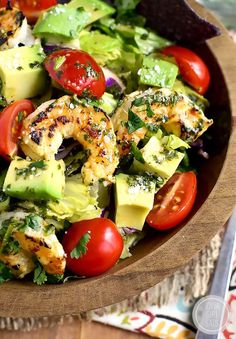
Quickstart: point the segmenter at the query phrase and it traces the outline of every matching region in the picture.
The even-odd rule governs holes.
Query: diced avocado
[[[191,100],[199,107],[203,110],[205,110],[209,105],[209,101],[201,95],[199,94],[191,88],[183,83],[182,81],[178,80],[176,80],[173,87],[174,90],[179,93],[182,93],[188,96],[190,100]]]
[[[162,143],[156,136],[152,136],[146,145],[141,149],[141,153],[143,158],[143,162],[137,161],[139,160],[134,159],[133,166],[134,171],[139,173],[146,172],[160,176],[165,179],[169,178],[173,175],[183,158],[184,154],[175,150],[170,148],[166,148]]]
[[[40,37],[44,37],[48,35],[51,36],[58,36],[70,39],[76,37],[81,30],[87,25],[90,15],[82,8],[71,8],[66,5],[58,5],[45,12],[40,18],[36,24],[33,30],[33,34]]]
[[[83,7],[86,12],[90,14],[88,21],[88,25],[89,24],[100,19],[105,16],[114,14],[115,13],[115,9],[107,4],[103,1],[97,0],[73,0],[69,2],[68,7],[73,8]]]
[[[115,196],[116,212],[115,219],[117,227],[130,227],[134,228],[138,230],[142,230],[146,218],[149,212],[152,208],[154,199],[155,191],[155,182],[151,180],[147,177],[138,175],[128,175],[120,173],[115,178],[116,182],[115,187]]]
[[[98,106],[100,108],[107,114],[110,116],[115,110],[118,104],[118,102],[114,97],[112,94],[105,92],[101,98],[98,102],[99,103]]]
[[[21,158],[17,158],[11,162],[4,182],[3,191],[8,195],[20,199],[37,200],[60,199],[63,195],[65,184],[65,174],[64,176],[65,166],[63,160],[58,161],[54,160],[46,161],[42,160],[33,162],[25,160]]]
[[[135,29],[135,36],[134,38],[136,43],[140,50],[143,54],[148,55],[158,49],[159,49],[163,48],[172,44],[170,41],[158,35],[154,32],[146,29],[145,28],[136,26]]]
[[[172,88],[178,74],[178,67],[175,65],[169,62],[159,59],[155,59],[149,56],[148,57],[144,57],[143,61],[143,65],[140,71],[140,78],[139,80],[140,84],[161,87]]]
[[[47,75],[42,65],[44,58],[43,50],[40,45],[35,45],[31,47],[28,46],[0,51],[0,63],[1,95],[9,102],[34,97],[43,93],[47,85]]]

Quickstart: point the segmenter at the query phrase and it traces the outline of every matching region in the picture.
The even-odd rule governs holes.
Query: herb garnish
[[[151,107],[151,106],[149,102],[146,103],[147,107],[147,116],[150,118],[152,118],[155,114]]]
[[[70,257],[74,259],[78,259],[84,255],[87,251],[87,245],[91,238],[91,232],[89,231],[83,235],[79,240],[75,248],[71,251],[70,256]]]
[[[5,263],[0,262],[0,284],[7,281],[11,280],[13,277],[13,275],[9,268],[4,264]]]
[[[41,161],[36,161],[29,164],[27,167],[23,168],[16,168],[16,176],[25,176],[25,177],[29,175],[34,175],[36,174],[38,169],[46,169],[47,166],[43,160],[39,160]]]
[[[131,110],[129,108],[128,115],[128,133],[130,134],[142,127],[146,125],[145,124],[140,117]]]
[[[42,266],[38,263],[38,264],[34,271],[34,275],[33,282],[37,284],[37,285],[41,285],[45,283],[47,280],[47,276],[45,271]]]
[[[36,61],[31,63],[30,62],[29,67],[32,69],[40,68],[41,67],[41,63],[38,61]]]
[[[19,123],[23,121],[24,117],[24,111],[20,111],[18,114],[18,121]]]
[[[145,162],[145,161],[142,154],[140,150],[137,146],[136,143],[132,142],[131,144],[131,148],[132,154],[133,154],[135,159],[140,162],[144,164]]]
[[[64,56],[61,56],[57,57],[54,61],[54,70],[56,71],[60,69],[60,68],[66,60],[66,57]]]

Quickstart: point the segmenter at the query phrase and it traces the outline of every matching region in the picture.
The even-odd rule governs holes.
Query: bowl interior
[[[127,259],[125,265],[133,262],[144,256],[161,246],[178,232],[197,212],[204,203],[217,182],[219,176],[223,167],[227,151],[228,143],[231,131],[231,118],[229,97],[227,87],[221,70],[214,56],[206,44],[202,44],[197,47],[191,46],[191,49],[196,51],[203,59],[209,67],[211,75],[211,84],[206,96],[210,102],[210,106],[206,113],[206,115],[214,120],[214,124],[209,129],[202,138],[204,145],[204,149],[209,155],[209,159],[205,159],[197,154],[196,150],[190,153],[191,164],[197,169],[198,177],[198,191],[195,205],[191,213],[186,220],[173,230],[166,232],[158,232],[147,227],[147,236],[135,246],[132,252],[133,256],[131,258]]]

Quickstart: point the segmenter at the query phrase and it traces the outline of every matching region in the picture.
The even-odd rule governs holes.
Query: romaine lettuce
[[[64,196],[63,198],[57,201],[49,201],[47,204],[47,217],[55,217],[60,220],[65,219],[72,223],[78,221],[83,220],[92,219],[101,215],[101,210],[98,206],[96,197],[91,195],[89,187],[83,184],[80,174],[72,177],[67,178],[66,181]]]

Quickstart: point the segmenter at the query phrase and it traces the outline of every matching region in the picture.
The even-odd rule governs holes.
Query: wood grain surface
[[[152,232],[133,250],[133,256],[116,265],[111,271],[99,277],[71,282],[61,285],[36,286],[28,282],[10,282],[0,287],[0,316],[11,317],[34,317],[70,314],[74,314],[112,304],[137,294],[144,290],[149,288],[173,273],[180,267],[184,265],[200,250],[207,244],[225,223],[231,213],[236,201],[236,128],[233,129],[229,143],[227,142],[230,131],[232,118],[235,124],[236,110],[236,48],[226,31],[212,15],[191,0],[193,5],[203,17],[221,26],[222,36],[212,39],[206,46],[202,46],[197,50],[206,60],[211,70],[212,78],[212,83],[210,96],[212,107],[215,111],[215,134],[214,138],[215,154],[208,163],[202,163],[199,179],[199,191],[196,205],[194,210],[186,222],[171,232],[162,235]]]
[[[24,332],[0,331],[0,338],[3,339],[125,339],[147,339],[147,335],[134,333],[120,329],[108,326],[93,322],[86,322],[74,321],[72,324],[68,323],[61,325],[56,326],[52,328],[38,330],[29,332]]]

